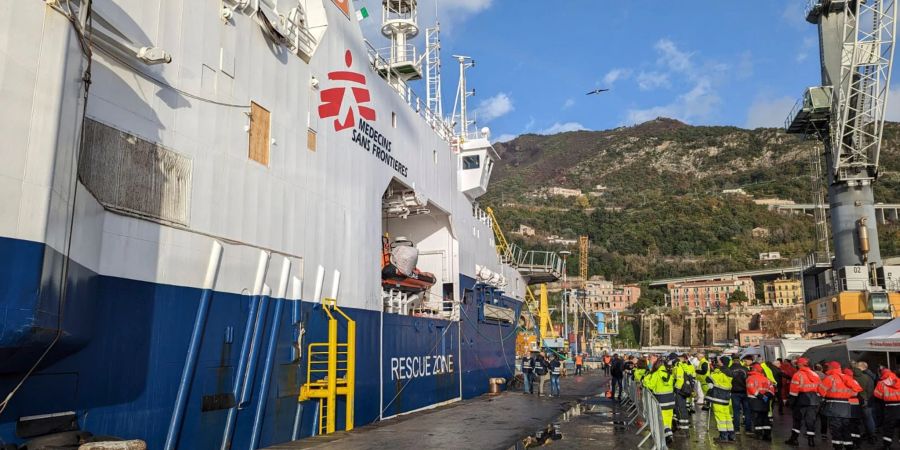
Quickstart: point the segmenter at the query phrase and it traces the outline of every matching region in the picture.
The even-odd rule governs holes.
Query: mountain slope
[[[538,230],[535,238],[513,237],[532,247],[554,247],[543,238],[553,233],[568,238],[587,233],[592,238],[591,274],[601,274],[618,281],[634,281],[678,275],[751,268],[766,265],[788,265],[788,261],[760,263],[759,252],[779,251],[786,258],[800,257],[814,248],[815,236],[812,221],[809,217],[782,215],[753,202],[768,197],[808,204],[811,199],[810,157],[823,148],[819,142],[797,138],[774,129],[745,130],[733,127],[699,127],[661,118],[636,126],[604,131],[580,131],[547,136],[525,135],[495,146],[502,159],[497,163],[490,190],[482,202],[495,208],[505,229],[512,231],[525,224]],[[882,176],[876,185],[876,202],[900,203],[900,124],[887,124],[881,159]],[[881,228],[883,254],[897,255],[900,238],[894,225]],[[546,193],[549,187],[582,189],[583,197],[563,197]],[[722,190],[742,188],[748,195],[723,194]]]

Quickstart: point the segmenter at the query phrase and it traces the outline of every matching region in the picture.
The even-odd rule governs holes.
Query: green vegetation
[[[583,234],[590,237],[589,273],[620,283],[708,273],[716,273],[772,266],[783,266],[815,249],[815,230],[809,216],[780,214],[753,200],[776,198],[807,204],[811,200],[810,156],[822,150],[820,142],[805,140],[771,129],[744,130],[732,127],[693,127],[670,119],[659,119],[636,126],[597,132],[581,131],[548,136],[525,135],[496,147],[502,158],[495,169],[490,192],[482,200],[484,205],[494,207],[503,228],[511,232],[524,223],[538,231],[535,237],[508,235],[516,243],[530,249],[561,249],[547,243],[546,236],[557,235],[571,239]],[[900,203],[900,124],[887,124],[881,158],[882,174],[876,185],[876,202]],[[879,227],[883,256],[900,256],[900,228],[895,224]],[[540,189],[556,187],[582,189],[583,197],[543,196]],[[643,289],[646,294],[635,308],[641,309],[664,304],[660,293]],[[782,261],[759,261],[759,252],[781,252]],[[569,259],[569,275],[578,274],[578,257]],[[741,188],[749,195],[725,194],[722,190]]]

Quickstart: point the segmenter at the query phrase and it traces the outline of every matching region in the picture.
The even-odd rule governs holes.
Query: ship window
[[[434,165],[437,165],[438,161],[437,151],[435,150],[433,150],[433,161]]]
[[[392,126],[393,128],[397,128],[397,116],[396,112],[392,112]]]
[[[251,102],[249,139],[249,158],[263,165],[268,166],[269,162],[270,126],[270,112],[254,102]]]
[[[479,169],[480,165],[480,156],[476,155],[469,156],[463,156],[463,170]]]
[[[309,127],[308,131],[307,142],[308,150],[315,152],[317,148],[317,132]]]
[[[473,298],[473,291],[470,289],[466,289],[464,290],[463,299],[463,304],[466,305],[470,304]]]

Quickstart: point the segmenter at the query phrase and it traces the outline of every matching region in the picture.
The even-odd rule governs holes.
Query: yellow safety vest
[[[634,380],[640,382],[644,377],[646,375],[647,369],[637,368],[633,370]]]
[[[760,364],[763,370],[766,377],[773,385],[777,384],[777,380],[775,380],[773,373],[769,367],[765,362],[763,362]]]

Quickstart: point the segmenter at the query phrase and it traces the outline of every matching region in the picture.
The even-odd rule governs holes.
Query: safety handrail
[[[650,431],[638,445],[639,449],[649,440],[652,444],[652,450],[668,450],[665,435],[665,429],[662,419],[662,410],[655,396],[643,389],[629,373],[625,378],[623,392],[625,399],[626,413],[630,416],[629,425],[635,422],[639,418],[643,419],[643,423],[635,434],[640,435],[646,430]]]

